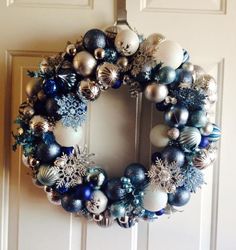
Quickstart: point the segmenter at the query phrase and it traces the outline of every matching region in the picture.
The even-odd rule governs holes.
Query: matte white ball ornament
[[[143,208],[149,211],[154,212],[158,211],[166,207],[168,199],[168,197],[167,193],[160,189],[156,189],[154,190],[150,185],[144,190],[143,203]]]
[[[163,63],[162,67],[167,66],[171,67],[175,69],[179,67],[182,64],[183,60],[183,50],[181,46],[177,43],[173,41],[167,40],[158,45],[157,50],[157,51],[155,54],[155,58],[158,64],[159,63]]]
[[[130,56],[132,55],[138,50],[139,46],[139,38],[137,34],[134,31],[127,29],[120,31],[117,35],[115,39],[115,45],[118,52],[125,56]]]
[[[105,194],[101,191],[99,190],[95,190],[92,194],[92,196],[90,200],[86,202],[86,207],[88,211],[94,214],[99,214],[106,210],[107,205],[108,201],[108,199]]]
[[[71,147],[80,144],[81,141],[83,136],[83,131],[82,127],[78,127],[75,131],[75,129],[71,127],[67,127],[63,125],[61,121],[58,121],[55,126],[53,133],[58,144],[65,147]]]
[[[152,144],[153,145],[159,148],[163,148],[168,145],[168,144],[170,140],[168,136],[168,132],[170,128],[166,125],[162,124],[159,124],[157,125],[151,129],[150,134],[150,140]]]

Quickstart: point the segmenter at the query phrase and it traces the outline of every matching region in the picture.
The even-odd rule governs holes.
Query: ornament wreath
[[[61,205],[67,212],[76,213],[96,222],[99,226],[108,227],[116,221],[122,228],[129,228],[141,219],[151,221],[164,214],[170,214],[176,211],[178,207],[183,206],[189,201],[191,196],[204,182],[202,169],[212,165],[216,157],[216,143],[220,136],[220,129],[214,124],[210,122],[208,113],[217,96],[217,85],[213,77],[209,75],[200,67],[189,62],[189,54],[177,43],[166,39],[162,34],[154,33],[145,39],[131,29],[122,29],[118,26],[114,25],[104,31],[97,29],[91,29],[75,44],[68,42],[65,50],[57,55],[44,58],[36,72],[29,71],[30,80],[26,87],[27,100],[19,106],[19,114],[16,120],[18,127],[17,133],[13,135],[15,139],[14,150],[21,144],[23,151],[23,163],[31,169],[33,181],[38,187],[43,187],[50,202],[56,205]],[[143,92],[146,98],[155,104],[157,109],[164,113],[164,122],[153,127],[150,132],[150,141],[158,150],[152,156],[150,169],[139,163],[131,163],[125,168],[124,176],[109,179],[105,171],[92,161],[93,156],[85,145],[80,145],[83,132],[81,125],[86,121],[88,102],[92,102],[99,98],[102,91],[107,91],[111,88],[117,89],[126,84],[131,97],[136,97]]]

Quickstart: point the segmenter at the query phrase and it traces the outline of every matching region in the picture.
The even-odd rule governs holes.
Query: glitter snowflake
[[[88,151],[87,147],[85,147],[81,150],[77,145],[74,150],[73,154],[69,155],[64,154],[60,157],[58,157],[54,163],[54,167],[56,170],[59,176],[59,178],[56,183],[56,187],[58,188],[63,187],[69,188],[81,183],[84,176],[85,176],[87,172],[87,168],[91,163],[92,165],[91,157],[95,155],[93,154],[89,154]]]
[[[63,125],[68,127],[72,127],[75,129],[82,124],[86,120],[87,106],[85,102],[76,98],[74,95],[70,94],[66,95],[65,97],[65,95],[60,98],[56,98],[57,103],[60,109],[56,112],[62,116],[62,121]]]
[[[204,181],[203,174],[200,170],[195,167],[190,165],[191,166],[185,167],[187,168],[183,170],[184,179],[183,181],[183,185],[185,188],[187,190],[191,192],[196,192],[196,189],[201,187],[205,182]]]
[[[156,164],[153,164],[148,172],[148,177],[150,178],[150,182],[154,189],[157,188],[163,189],[165,191],[169,193],[171,193],[175,192],[176,188],[177,187],[181,186],[183,183],[183,176],[180,169],[177,165],[176,162],[168,163],[166,160],[164,161],[158,158],[157,159],[155,163]]]

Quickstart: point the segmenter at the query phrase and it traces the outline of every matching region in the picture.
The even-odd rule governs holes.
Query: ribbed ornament
[[[180,134],[179,138],[179,142],[183,148],[187,151],[191,151],[197,148],[201,141],[201,135],[199,129],[198,129],[194,127],[190,127],[186,126],[187,127],[184,127]]]
[[[214,123],[213,125],[213,130],[211,134],[209,135],[208,136],[209,141],[211,142],[215,142],[219,140],[221,135],[221,131]]]
[[[53,168],[50,168],[52,167],[46,165],[42,165],[39,169],[39,171],[37,175],[37,178],[40,183],[46,186],[50,186],[54,185],[59,176],[58,175],[57,171]]]
[[[211,156],[208,151],[209,150],[204,149],[200,151],[199,151],[195,157],[194,156],[192,163],[193,161],[193,165],[199,169],[204,169],[209,166],[210,166],[213,161],[212,162]]]

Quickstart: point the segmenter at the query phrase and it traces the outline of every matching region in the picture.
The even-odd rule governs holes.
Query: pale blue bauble
[[[221,136],[221,131],[219,127],[215,124],[213,124],[213,130],[211,134],[207,136],[209,141],[211,142],[215,142],[219,140]]]
[[[125,204],[119,203],[113,203],[110,207],[110,212],[113,217],[118,218],[123,217],[125,215],[126,209],[124,205]]]
[[[200,128],[205,126],[208,120],[207,115],[206,117],[206,112],[202,110],[197,110],[199,111],[195,111],[191,113],[190,118],[190,123],[192,126]]]
[[[176,72],[175,71],[172,67],[166,66],[162,68],[159,71],[159,80],[160,82],[165,84],[169,84],[175,81],[176,76]]]
[[[175,193],[172,193],[168,194],[168,203],[173,206],[183,206],[187,204],[190,199],[191,195],[190,192],[182,187],[178,187],[180,188],[177,188]]]
[[[179,142],[183,148],[184,149],[187,151],[192,151],[196,149],[200,143],[201,141],[201,134],[198,128],[193,127],[189,127],[188,126],[184,127],[180,134],[179,138]]]

